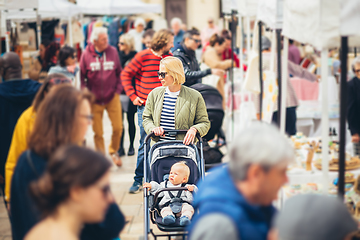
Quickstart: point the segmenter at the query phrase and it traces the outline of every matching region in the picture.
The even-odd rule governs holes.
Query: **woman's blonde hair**
[[[178,59],[178,58],[169,56],[165,58],[160,61],[160,65],[166,66],[165,67],[167,71],[167,74],[171,76],[174,80],[174,84],[183,84],[185,81],[185,76],[182,62]]]
[[[127,33],[123,34],[119,37],[119,41],[120,43],[120,39],[121,37],[125,45],[127,45],[130,51],[135,51],[135,41],[133,36]]]

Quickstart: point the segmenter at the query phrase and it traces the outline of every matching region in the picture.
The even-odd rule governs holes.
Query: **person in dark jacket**
[[[287,138],[281,134],[279,130],[274,126],[261,122],[254,122],[250,126],[236,134],[229,153],[230,159],[229,165],[224,167],[222,166],[215,169],[198,185],[198,191],[194,198],[193,204],[196,214],[192,219],[192,223],[189,228],[189,236],[191,240],[207,239],[218,240],[222,239],[233,240],[262,240],[266,239],[271,226],[272,220],[276,211],[272,203],[277,198],[279,189],[288,181],[286,173],[288,163],[294,160],[294,153]]]
[[[0,131],[1,135],[0,140],[0,185],[3,189],[3,181],[5,164],[10,146],[13,132],[17,121],[23,111],[30,106],[41,84],[38,83],[30,79],[22,79],[22,67],[19,56],[15,52],[10,52],[5,54],[0,60],[0,74],[5,82],[0,83]]]
[[[81,88],[86,88],[94,94],[96,99],[92,106],[92,113],[94,116],[93,128],[94,134],[94,141],[96,149],[104,153],[105,153],[105,147],[103,135],[103,114],[106,109],[112,125],[112,133],[111,142],[109,148],[109,153],[111,156],[114,163],[118,166],[122,166],[122,162],[117,152],[119,148],[122,131],[122,112],[120,100],[120,95],[123,90],[123,87],[120,79],[120,75],[122,70],[118,54],[116,48],[108,44],[108,38],[107,29],[103,27],[95,27],[91,34],[91,43],[87,46],[82,55],[80,61],[80,66]]]
[[[352,138],[354,149],[354,155],[360,155],[360,136],[359,138],[360,130],[360,58],[359,56],[354,59],[353,65],[352,63],[352,68],[355,74],[354,78],[348,82],[348,96],[347,113],[347,117],[349,128]]]
[[[197,83],[201,83],[201,78],[211,74],[214,74],[220,76],[224,76],[224,71],[220,69],[211,69],[201,70],[198,62],[196,58],[195,51],[199,46],[201,44],[201,40],[199,30],[194,29],[187,31],[184,35],[184,39],[178,47],[173,53],[173,55],[181,60],[183,64],[185,75],[185,81],[184,86],[190,86]]]
[[[90,105],[92,101],[93,97],[88,91],[82,92],[68,84],[64,84],[53,87],[39,107],[33,130],[29,138],[28,143],[29,149],[22,154],[19,159],[13,175],[11,189],[11,203],[10,208],[12,228],[12,236],[14,240],[22,240],[31,228],[39,222],[43,213],[36,209],[34,202],[29,194],[29,186],[32,181],[39,179],[44,172],[48,164],[50,158],[59,147],[71,144],[78,144],[82,143],[88,128],[92,121],[91,109]],[[104,222],[97,224],[85,225],[81,233],[81,240],[97,240],[99,239],[110,240],[117,237],[124,225],[124,217],[115,202],[114,203],[109,206]]]
[[[128,124],[128,129],[130,144],[128,152],[128,156],[131,156],[135,154],[134,146],[134,142],[136,130],[135,123],[135,114],[137,111],[137,106],[134,105],[130,99],[125,93],[125,91],[121,92],[120,101],[121,99],[123,113],[126,112]],[[125,67],[136,54],[135,47],[135,43],[134,39],[132,35],[126,33],[120,36],[119,41],[119,56],[122,68],[124,69]],[[120,143],[120,147],[118,151],[119,156],[125,155],[124,144],[123,146],[124,140],[124,127],[123,130]],[[135,88],[135,78],[133,78],[132,84]]]

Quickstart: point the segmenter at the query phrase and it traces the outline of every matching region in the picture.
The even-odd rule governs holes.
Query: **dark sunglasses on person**
[[[60,84],[67,83],[71,83],[71,80],[64,78],[54,78],[50,80],[49,83],[57,85]]]
[[[98,188],[100,189],[102,193],[105,198],[111,194],[111,192],[110,185],[106,185]]]
[[[72,55],[71,58],[74,59],[78,56],[76,55]]]
[[[165,78],[165,77],[167,73],[168,72],[162,72],[158,71],[158,73],[157,71],[158,77]]]
[[[87,115],[84,114],[80,116],[83,117],[87,119],[88,121],[92,121],[94,117],[92,114]]]
[[[193,40],[198,44],[202,43],[201,42],[201,40],[199,39],[189,38],[192,40]]]
[[[360,73],[360,69],[356,69],[358,70],[354,69],[354,72],[357,73],[355,74]]]

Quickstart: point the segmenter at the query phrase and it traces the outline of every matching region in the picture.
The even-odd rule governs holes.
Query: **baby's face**
[[[169,181],[174,185],[182,184],[183,183],[187,182],[186,170],[184,166],[179,165],[175,165],[173,166],[172,166],[169,177]]]

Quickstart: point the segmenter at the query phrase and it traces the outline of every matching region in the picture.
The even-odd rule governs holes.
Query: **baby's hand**
[[[151,184],[150,183],[146,183],[146,182],[143,184],[143,188],[148,188],[150,191],[151,187]]]
[[[188,191],[192,192],[193,190],[194,192],[194,186],[190,185],[188,186],[187,187]]]

